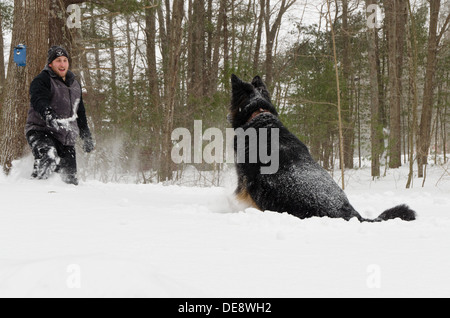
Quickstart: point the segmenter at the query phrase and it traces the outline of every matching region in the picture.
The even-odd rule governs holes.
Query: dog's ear
[[[266,88],[266,87],[260,76],[256,75],[252,81],[252,85],[256,88]]]
[[[239,77],[234,74],[232,74],[231,79],[231,81],[232,85],[239,84],[241,82],[242,82],[239,78]]]
[[[255,91],[254,90],[254,86],[249,83],[247,83],[238,78],[237,76],[233,74],[231,78],[232,90],[232,103],[231,107],[234,108],[239,108],[243,107],[247,104],[248,104],[251,97],[254,96]]]
[[[269,102],[270,100],[270,94],[265,84],[261,78],[260,76],[255,76],[253,80],[252,79],[252,84],[256,90],[257,89]]]
[[[231,81],[232,85],[233,93],[238,92],[236,93],[243,92],[249,94],[253,92],[254,87],[248,83],[247,83],[243,81],[238,77],[234,74],[232,74]]]

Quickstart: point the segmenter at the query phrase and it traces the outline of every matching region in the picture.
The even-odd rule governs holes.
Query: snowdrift
[[[233,173],[229,171],[220,187],[194,187],[103,183],[93,180],[84,181],[77,187],[63,184],[57,176],[47,181],[29,180],[31,158],[17,162],[9,178],[0,173],[0,297],[335,297],[450,297],[450,175],[444,166],[429,167],[425,188],[421,187],[421,180],[415,179],[414,189],[404,190],[407,178],[407,169],[390,170],[385,178],[372,182],[369,167],[346,172],[347,194],[354,207],[365,217],[373,218],[386,209],[402,203],[410,205],[418,213],[418,220],[413,222],[391,221],[375,224],[362,224],[355,220],[348,222],[337,219],[318,218],[301,220],[289,215],[251,209],[238,205],[232,195],[235,182]]]

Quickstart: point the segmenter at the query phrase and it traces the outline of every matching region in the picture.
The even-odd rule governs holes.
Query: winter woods
[[[84,88],[84,99],[97,143],[97,152],[86,157],[80,172],[103,181],[117,181],[124,174],[135,174],[137,182],[156,182],[176,179],[182,175],[184,166],[174,164],[170,157],[174,141],[170,139],[173,129],[184,127],[193,132],[195,120],[202,120],[204,129],[215,127],[225,131],[228,126],[226,119],[230,95],[230,75],[235,73],[247,78],[259,74],[266,80],[272,93],[272,99],[287,127],[307,144],[316,160],[329,170],[340,164],[350,169],[361,166],[363,158],[371,158],[373,177],[380,177],[384,170],[411,163],[411,177],[423,177],[428,163],[446,164],[449,144],[450,70],[450,2],[440,0],[365,0],[324,1],[282,0],[180,0],[86,1],[40,0],[10,1],[0,3],[0,52],[10,53],[0,57],[0,164],[6,172],[14,161],[28,152],[23,134],[28,98],[29,81],[44,67],[46,48],[59,43],[71,51],[71,68],[80,77]],[[17,67],[10,52],[21,42],[29,47],[26,67]],[[219,175],[224,165],[203,163],[196,166],[199,170],[213,170]],[[67,7],[80,8],[80,17]],[[338,97],[342,114],[340,124],[338,114]],[[338,155],[341,143],[344,156]],[[79,18],[79,28],[72,22]],[[333,39],[335,43],[336,61],[334,56]]]

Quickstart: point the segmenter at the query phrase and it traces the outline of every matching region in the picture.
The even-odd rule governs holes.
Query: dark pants
[[[60,173],[63,181],[70,184],[78,184],[77,175],[76,152],[74,146],[66,146],[53,137],[50,133],[38,131],[31,131],[27,133],[27,140],[32,150],[35,160],[32,177],[40,179],[47,179],[53,172]]]

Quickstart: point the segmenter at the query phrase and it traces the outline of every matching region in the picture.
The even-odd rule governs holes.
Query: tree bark
[[[205,85],[204,78],[205,44],[205,4],[204,0],[194,0],[190,6],[189,32],[188,53],[188,63],[187,86],[188,104],[191,111],[195,112],[196,109],[201,109],[203,105],[199,102],[202,98]]]
[[[4,48],[3,32],[2,25],[2,19],[3,21],[1,10],[0,12],[0,102],[5,83],[6,79],[5,75],[5,71],[4,54],[3,56]],[[1,101],[0,104],[0,113],[1,111]]]
[[[433,104],[433,96],[435,83],[434,80],[436,69],[436,62],[438,43],[437,29],[439,16],[440,0],[430,0],[430,21],[428,45],[428,51],[426,67],[425,82],[423,102],[417,146],[418,155],[418,175],[421,179],[424,175],[424,165],[428,164],[428,159],[427,159],[431,142],[431,127]]]
[[[150,149],[146,150],[148,154],[144,161],[150,160],[153,162],[149,162],[149,166],[154,166],[160,151],[159,147],[161,143],[160,138],[161,127],[160,122],[161,113],[160,104],[160,97],[158,76],[156,50],[156,8],[147,8],[145,11],[145,19],[146,23],[145,27],[146,41],[146,52],[148,67],[148,89],[150,113],[150,130],[154,137],[150,139],[149,144]],[[146,5],[150,6],[150,1],[146,0]]]
[[[286,12],[297,0],[282,0],[277,16],[271,26],[270,21],[271,17],[270,10],[270,1],[268,0],[266,2],[265,14],[264,17],[265,21],[266,37],[266,59],[265,64],[266,78],[265,82],[269,90],[273,91],[272,83],[273,79],[273,49],[277,34],[281,25],[282,18]]]
[[[153,7],[145,10],[146,22],[146,30],[145,28],[147,43],[146,41],[147,49],[148,72],[150,103],[151,101],[152,111],[158,118],[158,112],[160,96],[158,86],[157,60],[156,55],[156,17],[155,15],[156,11]]]
[[[401,166],[401,110],[402,88],[402,83],[401,79],[402,71],[404,45],[406,5],[405,0],[390,0],[385,2],[388,39],[389,63],[390,113],[390,123],[389,152],[390,156],[389,165],[390,168],[397,168]]]
[[[221,0],[221,7],[222,5],[222,1],[224,6],[223,25],[223,49],[224,73],[226,77],[230,72],[229,41],[229,28],[228,7],[228,0]],[[225,89],[229,91],[230,87],[229,81],[225,81]]]
[[[49,34],[49,47],[56,45],[64,47],[68,52],[72,52],[72,41],[70,32],[66,24],[66,20],[68,16],[66,10],[65,1],[57,0],[50,0],[49,21],[48,23],[52,30]]]
[[[116,60],[115,45],[114,34],[113,30],[114,18],[111,14],[108,18],[109,33],[110,43],[110,47],[109,51],[110,51],[111,73],[111,88],[113,100],[114,104],[117,100],[117,75],[116,77],[117,71]]]
[[[342,120],[341,107],[341,96],[340,98],[341,92],[340,87],[339,74],[337,54],[336,47],[336,42],[334,28],[331,18],[330,5],[330,0],[327,0],[327,4],[328,12],[327,14],[331,32],[332,36],[333,48],[333,52],[335,68],[336,78],[337,91],[338,109],[338,113],[339,135],[339,151],[341,166],[341,175],[342,189],[345,190],[345,183],[344,160],[343,134]]]
[[[262,33],[264,21],[265,11],[265,1],[267,0],[259,0],[260,2],[260,13],[258,19],[258,24],[256,40],[255,52],[254,56],[253,65],[253,69],[256,73],[258,71],[260,60],[260,51],[261,47]]]
[[[49,33],[49,47],[56,45],[64,47],[69,53],[69,58],[72,70],[78,73],[80,68],[80,63],[79,50],[76,50],[74,46],[75,42],[76,34],[80,30],[76,28],[70,30],[67,25],[67,19],[70,14],[67,10],[68,6],[72,4],[80,4],[86,1],[84,0],[50,0],[50,6],[48,23],[50,32]]]
[[[353,147],[354,133],[353,104],[352,97],[350,93],[352,87],[354,83],[353,76],[353,72],[351,68],[350,56],[351,55],[350,32],[348,22],[349,15],[348,0],[343,0],[342,3],[343,8],[342,19],[342,34],[343,42],[342,63],[343,77],[344,81],[343,86],[342,116],[344,129],[344,164],[346,168],[353,169],[354,165],[353,161],[354,151]]]
[[[166,38],[169,44],[166,48],[167,55],[163,57],[163,64],[166,68],[164,78],[165,92],[163,102],[162,144],[161,165],[162,165],[159,173],[159,177],[161,181],[173,180],[172,171],[171,148],[172,148],[171,135],[173,129],[175,104],[176,100],[177,86],[179,82],[179,65],[181,53],[182,36],[183,36],[182,24],[184,17],[184,0],[178,0],[173,2],[172,14],[167,8],[170,8],[170,1],[166,0],[166,26],[164,38]]]
[[[213,50],[211,65],[210,78],[209,84],[210,86],[209,92],[211,97],[216,93],[217,89],[217,85],[219,74],[220,49],[221,45],[221,39],[224,33],[222,30],[224,23],[226,15],[226,0],[220,0],[220,5],[218,14],[218,18],[216,28],[214,35],[214,39],[212,40]]]
[[[38,75],[46,61],[49,35],[48,22],[49,0],[14,0],[14,23],[12,36],[10,58],[8,68],[8,74],[6,82],[6,90],[1,103],[3,106],[0,129],[0,165],[7,174],[12,166],[12,161],[21,157],[26,143],[24,135],[24,131],[29,103],[29,87],[33,78]],[[27,45],[27,65],[24,67],[18,67],[13,60],[13,49],[19,44],[23,44]]]
[[[94,45],[94,49],[95,71],[95,85],[97,89],[97,90],[101,90],[103,80],[100,68],[101,68],[100,61],[100,46],[98,42],[99,41],[95,41]],[[94,39],[98,37],[97,32],[97,28],[96,19],[91,19],[90,24],[90,29],[91,35]],[[94,16],[94,6],[91,6],[91,13],[90,11],[91,16]],[[131,42],[128,37],[128,43],[130,43]],[[128,18],[127,20],[127,28],[128,26]]]
[[[134,82],[134,69],[133,56],[131,48],[132,43],[131,36],[131,28],[130,26],[131,22],[130,17],[128,14],[126,17],[126,24],[125,24],[127,44],[127,61],[126,66],[127,64],[128,82],[128,88],[130,100],[133,108],[135,106],[134,97],[135,93]],[[98,50],[96,46],[96,52],[95,57],[96,63],[99,59],[98,53]],[[99,76],[99,80],[101,79]]]
[[[379,89],[377,63],[377,53],[378,49],[376,43],[376,33],[379,31],[375,28],[369,29],[367,30],[368,44],[369,74],[370,87],[371,131],[371,149],[372,165],[371,171],[372,177],[380,177],[380,157],[382,152],[382,148],[379,141],[382,140],[382,124],[379,120]],[[366,0],[366,5],[374,4],[376,0]]]
[[[411,7],[410,0],[408,0],[408,8],[410,19],[410,37],[411,41],[408,41],[409,57],[409,67],[410,87],[412,99],[412,119],[410,125],[410,130],[408,138],[409,148],[409,171],[407,183],[405,188],[411,188],[413,180],[414,172],[414,141],[416,136],[417,130],[417,119],[418,99],[417,78],[418,62],[417,39],[416,25],[414,16]]]

